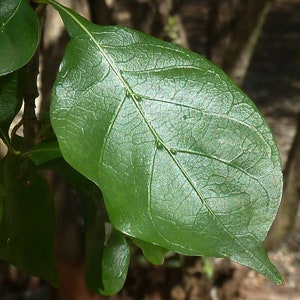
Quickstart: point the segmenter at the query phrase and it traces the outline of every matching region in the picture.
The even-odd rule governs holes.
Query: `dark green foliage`
[[[0,258],[5,260],[26,272],[44,279],[56,286],[58,285],[58,279],[55,267],[54,256],[54,236],[55,226],[54,203],[51,191],[46,181],[33,164],[28,160],[9,153],[7,156],[0,161],[0,192],[0,198],[2,210],[2,215],[0,225]]]
[[[35,13],[31,8],[27,0],[0,0],[0,76],[14,71],[25,65],[30,60],[38,45],[39,39],[39,28],[38,19]]]

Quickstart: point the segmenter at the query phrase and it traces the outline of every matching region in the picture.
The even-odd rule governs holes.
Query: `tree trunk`
[[[172,37],[168,36],[168,30],[170,18],[171,17],[174,24],[170,26],[176,30],[176,35],[179,42],[176,43],[188,48],[188,43],[184,27],[179,12],[182,0],[117,0],[115,4],[114,10],[122,13],[118,15],[122,16],[126,15],[125,20],[115,20],[120,24],[131,27],[151,35],[173,42]],[[115,13],[116,18],[119,13]]]
[[[93,23],[103,25],[109,25],[113,24],[111,13],[111,12],[106,3],[105,0],[88,0],[90,10],[91,20]]]
[[[212,5],[211,12],[209,36],[208,49],[208,57],[223,69],[237,84],[242,85],[245,76],[257,41],[270,6],[270,0],[254,1],[250,0],[240,1],[238,0],[220,1],[215,0]]]
[[[289,154],[287,163],[284,172],[284,178],[283,195],[281,204],[276,218],[271,228],[265,243],[265,247],[269,250],[278,247],[283,240],[290,234],[294,226],[297,215],[300,199],[300,113],[298,117],[296,134]]]

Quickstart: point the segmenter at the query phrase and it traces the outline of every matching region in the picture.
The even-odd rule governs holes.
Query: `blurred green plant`
[[[169,38],[170,42],[177,45],[181,45],[182,43],[180,36],[180,28],[178,25],[174,16],[169,16],[167,20],[167,24],[165,26],[164,31],[168,38]]]

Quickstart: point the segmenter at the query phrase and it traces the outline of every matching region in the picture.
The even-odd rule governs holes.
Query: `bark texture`
[[[270,6],[270,0],[255,1],[249,0],[241,1],[237,0],[221,1],[216,0],[212,2],[209,31],[208,57],[223,69],[237,84],[242,85],[245,76],[257,41]]]
[[[268,250],[276,248],[288,237],[295,225],[297,216],[300,199],[300,113],[298,117],[296,134],[289,154],[286,166],[284,170],[284,180],[283,195],[281,204],[276,218],[272,226],[268,236],[266,240],[265,246]]]

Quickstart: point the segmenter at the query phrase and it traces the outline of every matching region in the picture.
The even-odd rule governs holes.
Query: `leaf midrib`
[[[56,2],[52,0],[46,0],[54,6],[58,6],[62,10],[85,32],[94,43],[99,51],[112,69],[126,90],[130,95],[134,103],[142,117],[147,126],[153,135],[156,141],[161,142],[164,148],[168,153],[185,178],[196,193],[205,206],[207,210],[211,216],[223,231],[232,239],[242,248],[247,252],[254,255],[251,251],[232,234],[226,227],[222,222],[216,215],[210,207],[200,192],[194,184],[192,179],[190,177],[172,152],[170,148],[165,145],[165,144],[152,126],[148,121],[144,112],[138,102],[137,97],[126,81],[122,76],[114,64],[102,49],[93,35],[89,32],[87,28],[82,25],[65,7]],[[263,263],[259,258],[255,256],[257,259]],[[273,272],[267,267],[271,273]],[[257,237],[254,238],[257,240]],[[226,255],[225,253],[222,255]]]

